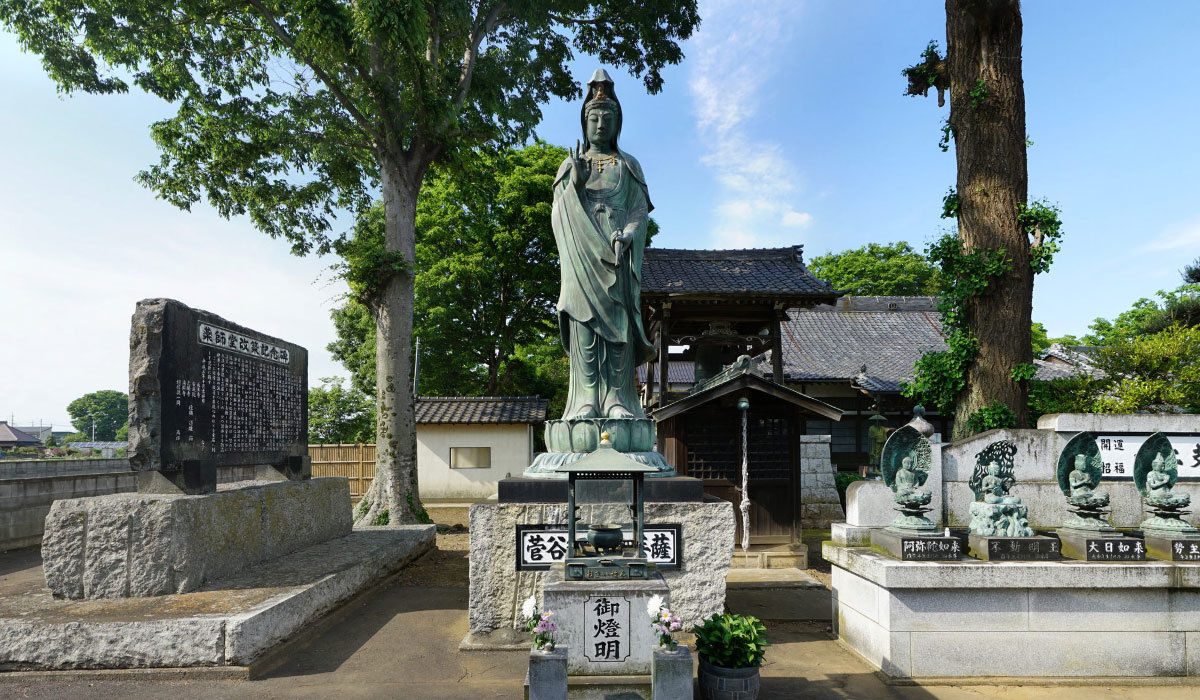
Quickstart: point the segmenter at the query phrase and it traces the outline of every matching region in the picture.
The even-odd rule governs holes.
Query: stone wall
[[[828,529],[832,522],[843,520],[845,516],[836,488],[835,471],[830,456],[830,445],[831,437],[827,435],[802,435],[800,448],[801,482],[800,486],[801,502],[801,526],[806,529]]]
[[[352,532],[349,486],[345,478],[320,478],[303,481],[233,483],[211,494],[189,496],[133,493],[55,501],[47,518],[42,554],[47,587],[58,597],[78,599],[138,597],[188,592],[254,565]]]
[[[470,511],[470,546],[469,631],[462,648],[496,648],[508,646],[528,646],[528,637],[518,626],[521,603],[532,594],[540,601],[546,571],[516,571],[516,524],[561,524],[566,522],[566,506],[560,503],[499,503],[489,501],[472,504]],[[646,502],[645,509],[647,523],[680,523],[683,545],[683,564],[680,569],[661,571],[669,587],[672,610],[689,630],[697,622],[724,609],[725,583],[734,548],[734,510],[729,502],[713,498],[700,502]],[[593,513],[581,505],[580,516],[587,522],[593,522]]]
[[[129,470],[127,459],[105,460],[24,461],[12,464],[0,464],[0,535],[0,551],[36,546],[41,543],[47,515],[54,501],[136,491],[136,473]],[[254,467],[230,467],[218,469],[218,482],[223,483],[248,480],[253,477]]]
[[[901,562],[869,550],[825,544],[823,554],[831,563],[835,631],[841,641],[890,676],[903,678],[972,677],[1175,677],[1200,675],[1200,566],[1173,563],[1021,562],[990,563],[970,560],[944,565],[927,562]]]

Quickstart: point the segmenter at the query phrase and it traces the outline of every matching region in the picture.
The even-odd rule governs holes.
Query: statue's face
[[[1152,461],[1152,468],[1156,471],[1162,471],[1165,466],[1165,462],[1163,458],[1162,454],[1157,454]]]
[[[995,476],[998,474],[999,468],[997,463],[993,462],[988,465],[986,470],[989,475]]]
[[[902,468],[907,470],[911,469],[912,461],[912,457],[904,457],[902,460]]]
[[[1086,465],[1086,456],[1081,454],[1076,456],[1075,461],[1075,468],[1078,470],[1083,470]]]
[[[586,118],[586,134],[588,142],[592,147],[606,148],[611,147],[612,141],[616,134],[617,122],[617,115],[614,109],[605,107],[588,110]]]

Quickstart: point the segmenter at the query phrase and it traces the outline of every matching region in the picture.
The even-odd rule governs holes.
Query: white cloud
[[[1194,249],[1200,246],[1200,216],[1185,222],[1170,226],[1154,239],[1140,249],[1144,252],[1155,252],[1185,248]]]
[[[711,170],[719,186],[717,198],[713,205],[712,245],[716,247],[754,247],[796,243],[794,229],[810,224],[813,215],[795,209],[796,183],[801,178],[779,142],[755,137],[754,120],[758,113],[763,86],[777,77],[777,58],[791,39],[790,30],[799,23],[800,4],[792,0],[759,0],[749,12],[746,4],[737,0],[711,0],[702,4],[701,15],[706,19],[694,38],[689,57],[692,70],[689,82],[698,131],[709,146],[700,161]]]

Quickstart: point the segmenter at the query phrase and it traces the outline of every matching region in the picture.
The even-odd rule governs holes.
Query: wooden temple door
[[[750,411],[748,441],[749,451],[750,531],[752,544],[773,544],[790,543],[793,539],[793,514],[799,494],[792,477],[795,457],[794,422],[785,416],[756,416],[753,407]],[[742,447],[741,418],[737,410],[700,410],[689,413],[681,436],[686,446],[686,476],[702,479],[705,493],[732,502],[737,523],[736,544],[740,547],[743,523],[739,507],[742,499]]]

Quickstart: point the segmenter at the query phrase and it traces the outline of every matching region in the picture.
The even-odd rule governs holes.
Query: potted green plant
[[[726,613],[714,615],[694,628],[699,659],[698,675],[700,696],[703,700],[751,700],[757,696],[760,686],[760,668],[766,648],[765,626],[756,617]]]

